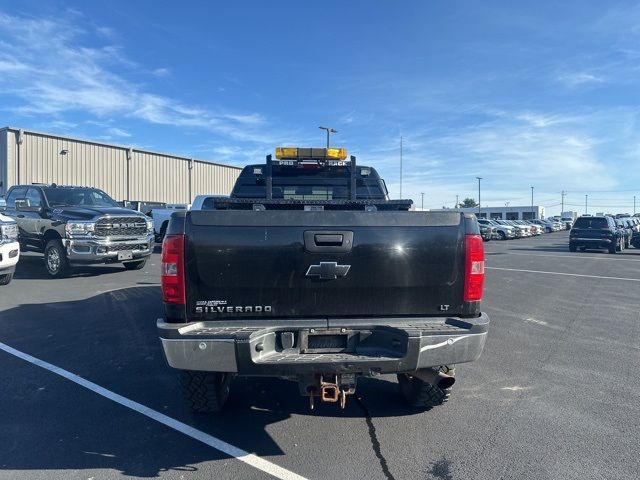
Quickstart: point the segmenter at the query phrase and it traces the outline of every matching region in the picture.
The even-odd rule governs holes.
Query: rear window
[[[592,218],[586,217],[582,217],[577,219],[574,225],[574,228],[578,228],[589,229],[587,228],[596,229],[604,229],[609,227],[608,223],[606,218],[590,217]]]
[[[274,199],[301,200],[323,200],[348,199],[350,194],[350,178],[349,167],[332,167],[305,169],[277,166],[273,166],[273,174],[272,193]],[[253,170],[255,166],[249,166],[244,168],[232,192],[232,197],[239,198],[264,198],[266,194],[266,181],[264,175],[254,175]],[[383,189],[382,182],[374,168],[367,167],[370,173],[366,176],[361,176],[362,167],[361,166],[356,177],[356,197],[360,199],[385,199],[386,193]]]

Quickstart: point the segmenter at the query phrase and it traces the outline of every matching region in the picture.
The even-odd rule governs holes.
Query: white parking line
[[[613,280],[629,281],[634,282],[640,282],[640,279],[617,277],[590,275],[568,273],[558,272],[542,271],[522,269],[518,269],[495,267],[485,267],[485,270],[492,270],[509,271],[520,272],[533,273],[554,275],[569,276],[588,278],[604,279]]]
[[[185,435],[203,443],[225,454],[279,479],[286,480],[306,480],[306,478],[243,450],[150,408],[113,392],[68,371],[13,348],[0,341],[0,349],[14,356],[58,375],[121,405],[148,417]]]
[[[534,254],[518,253],[507,252],[508,255],[526,256],[535,257],[552,257],[563,258],[582,259],[605,260],[621,261],[630,262],[640,262],[640,259],[636,259],[621,257],[623,258],[618,257],[614,258],[612,255],[598,257],[582,255],[581,254],[571,255],[538,254]]]

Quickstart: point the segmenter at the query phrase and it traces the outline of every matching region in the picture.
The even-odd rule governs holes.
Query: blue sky
[[[374,165],[386,179],[393,198],[399,197],[399,136],[404,136],[404,195],[420,204],[420,192],[425,192],[425,207],[454,206],[455,195],[477,197],[476,176],[482,176],[482,205],[530,204],[530,186],[535,186],[535,202],[546,206],[548,214],[559,212],[560,192],[566,190],[566,209],[583,210],[585,193],[589,195],[590,211],[632,211],[636,193],[640,212],[640,88],[640,2],[397,1],[307,2],[296,1],[172,2],[138,1],[74,2],[22,0],[18,3],[0,0],[0,124],[107,141],[238,165],[262,160],[277,145],[323,145],[324,139],[318,125],[328,125],[340,130],[333,141],[358,156],[360,163]]]

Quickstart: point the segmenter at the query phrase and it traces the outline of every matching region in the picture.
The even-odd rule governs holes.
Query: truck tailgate
[[[460,213],[432,212],[293,211],[195,211],[187,213],[185,221],[185,256],[187,311],[189,318],[207,320],[249,318],[311,318],[379,316],[419,316],[455,314],[463,312],[464,254],[465,217]]]

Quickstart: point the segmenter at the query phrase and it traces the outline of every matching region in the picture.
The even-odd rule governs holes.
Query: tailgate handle
[[[305,250],[311,253],[347,253],[351,251],[353,243],[353,231],[304,231],[304,238]]]
[[[343,243],[344,236],[340,234],[314,234],[315,244],[318,246],[324,246],[328,245],[333,246],[341,246]]]

